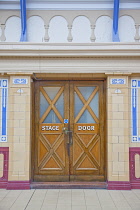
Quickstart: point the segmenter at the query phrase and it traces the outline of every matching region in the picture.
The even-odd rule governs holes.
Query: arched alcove
[[[5,32],[6,42],[18,42],[20,41],[21,29],[21,21],[19,17],[13,16],[9,18],[8,18],[6,22]]]
[[[112,19],[110,17],[106,16],[102,16],[98,18],[96,22],[95,35],[96,39],[95,42],[112,42]]]
[[[73,22],[72,32],[73,42],[82,43],[92,42],[90,40],[91,35],[91,31],[90,22],[88,18],[84,16],[79,16],[75,18]]]
[[[62,16],[56,16],[52,18],[50,22],[49,27],[48,33],[50,38],[49,42],[54,43],[64,43],[68,42],[67,39],[68,35],[68,31],[67,22]]]
[[[135,23],[132,17],[128,16],[123,16],[119,18],[119,27],[118,25],[119,32],[120,42],[133,42],[135,41],[134,37],[135,37],[136,30],[135,29]]]
[[[45,33],[44,22],[42,18],[38,16],[34,16],[30,17],[27,21],[27,41],[30,42],[43,42]]]

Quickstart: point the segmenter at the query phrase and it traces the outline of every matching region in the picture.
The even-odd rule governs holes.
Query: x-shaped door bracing
[[[99,124],[99,120],[91,108],[89,104],[90,104],[91,101],[94,97],[98,91],[99,89],[100,88],[96,87],[89,97],[88,100],[85,100],[85,99],[77,87],[75,86],[74,88],[77,94],[84,105],[76,117],[74,121],[74,123],[78,123],[77,122],[80,118],[86,109],[87,109],[97,124],[98,122]]]
[[[46,92],[43,87],[40,87],[40,90],[43,95],[48,102],[49,104],[49,106],[44,113],[40,120],[40,123],[44,123],[43,122],[51,110],[55,111],[54,112],[57,116],[61,123],[63,123],[63,119],[61,115],[58,111],[56,107],[55,108],[55,104],[63,92],[64,90],[64,85],[63,88],[62,86],[52,101]]]

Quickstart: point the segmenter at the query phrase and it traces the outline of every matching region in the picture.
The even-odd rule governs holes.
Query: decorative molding
[[[139,58],[140,56],[140,43],[134,44],[136,43],[125,44],[127,43],[91,43],[87,44],[81,43],[80,44],[76,43],[67,43],[63,44],[59,43],[53,44],[55,43],[32,43],[34,44],[28,43],[4,43],[2,42],[0,45],[0,56],[3,57],[16,57],[14,56],[21,57],[66,57],[94,57],[98,58],[108,57],[112,58],[117,57],[129,57]],[[120,73],[120,67],[113,67],[113,68],[114,73],[116,68]],[[112,70],[112,65],[111,68]],[[128,66],[127,69],[129,68]]]
[[[28,84],[28,79],[24,78],[14,78],[13,80],[13,84],[17,84],[22,85]]]
[[[118,78],[112,78],[110,82],[110,84],[117,85],[122,85],[126,84],[126,79]]]
[[[140,142],[140,137],[138,131],[138,88],[140,88],[140,80],[136,79],[132,79],[131,82],[131,111],[132,127],[132,142]]]
[[[33,9],[37,10],[42,9],[52,10],[54,9],[59,10],[63,9],[68,10],[68,9],[77,10],[82,10],[89,9],[87,10],[105,9],[113,9],[113,5],[111,0],[103,1],[105,0],[92,0],[86,1],[80,0],[82,1],[77,0],[73,1],[67,0],[63,1],[65,0],[56,1],[58,0],[49,1],[51,0],[47,1],[42,0],[40,1],[32,0],[28,0],[27,5],[27,9]],[[134,2],[129,0],[125,1],[126,0],[122,0],[121,4],[120,5],[120,9],[135,9],[135,8],[139,9],[140,8],[140,4],[139,1],[134,0]],[[1,2],[1,9],[6,10],[14,9],[18,9],[20,8],[19,3],[19,1],[11,1],[7,0],[3,1],[3,0]]]
[[[7,186],[8,178],[8,172],[9,158],[9,148],[7,147],[0,147],[0,154],[3,154],[4,158],[3,159],[3,175],[0,179],[0,188],[4,188],[4,190]]]
[[[132,147],[134,148],[129,148],[129,159],[130,173],[130,178],[131,188],[134,189],[140,189],[140,178],[136,178],[135,173],[135,155],[138,154],[140,155],[140,147]]]
[[[1,103],[1,117],[2,115],[1,124],[1,131],[0,138],[0,142],[7,142],[7,109],[8,93],[8,79],[2,79],[0,80],[1,96],[2,96]]]
[[[108,181],[108,185],[107,189],[110,190],[131,190],[131,185],[129,181]]]

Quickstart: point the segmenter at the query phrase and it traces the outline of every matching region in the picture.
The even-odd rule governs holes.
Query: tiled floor
[[[123,210],[127,210],[131,209],[136,210],[140,210],[140,190],[124,191],[119,191],[97,190],[92,189],[78,190],[70,190],[65,189],[61,190],[57,189],[47,190],[20,190],[10,191],[0,189],[0,210],[9,210],[7,209],[14,210],[97,210],[101,209],[106,210],[112,210],[116,209]]]

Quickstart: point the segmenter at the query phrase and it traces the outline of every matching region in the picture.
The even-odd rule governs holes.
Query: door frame
[[[56,79],[55,80],[56,76],[57,75],[53,75],[54,77],[54,79],[52,79],[52,75],[51,75],[50,79],[43,78],[41,79],[34,78],[32,85],[32,110],[31,121],[32,119],[31,126],[31,182],[34,182],[33,177],[34,179],[34,169],[35,163],[34,165],[35,147],[35,112],[35,83],[39,81],[50,82],[50,81],[54,82],[58,82],[58,78]],[[102,81],[103,83],[103,93],[104,98],[103,101],[104,111],[105,109],[104,116],[104,142],[105,152],[104,156],[105,160],[104,165],[104,173],[105,181],[107,181],[107,122],[106,118],[107,114],[106,107],[106,79],[104,78],[93,78],[93,74],[91,74],[92,78],[90,76],[90,79],[82,78],[79,77],[75,79],[73,78],[67,78],[62,79],[62,76],[60,81],[78,81],[76,82],[85,81]]]

